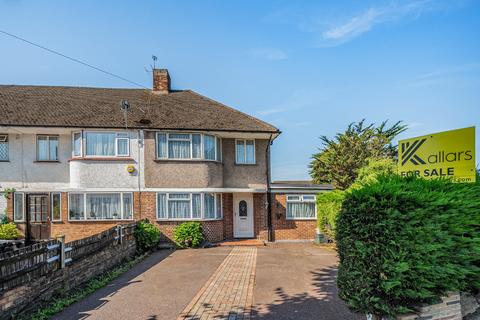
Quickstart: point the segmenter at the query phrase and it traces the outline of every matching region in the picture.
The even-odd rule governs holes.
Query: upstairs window
[[[130,155],[130,143],[129,134],[126,132],[112,132],[90,131],[86,131],[84,132],[74,132],[72,138],[72,155],[75,157],[80,157],[84,156],[89,157],[122,157]]]
[[[286,219],[316,219],[316,199],[315,195],[287,195],[287,206]]]
[[[37,161],[58,161],[58,155],[59,137],[57,136],[41,135],[37,135]]]
[[[157,152],[157,159],[166,159],[205,160],[221,161],[221,139],[212,135],[196,133],[163,133],[159,132],[156,136]]]
[[[0,134],[0,161],[8,161],[9,159],[9,154],[8,135],[6,134]]]
[[[253,140],[241,139],[237,139],[236,142],[236,164],[255,164],[255,141]]]

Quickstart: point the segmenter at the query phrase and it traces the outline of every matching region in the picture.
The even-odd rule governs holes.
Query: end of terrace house
[[[7,217],[14,222],[28,240],[48,239],[63,233],[69,241],[95,234],[118,224],[146,218],[157,224],[165,238],[171,238],[174,227],[185,221],[201,221],[207,239],[212,242],[240,238],[255,238],[265,240],[285,240],[314,239],[316,223],[315,193],[333,189],[328,185],[314,185],[307,181],[270,183],[270,146],[280,134],[279,129],[265,122],[189,90],[171,90],[170,75],[166,69],[154,69],[152,90],[135,89],[10,85],[0,85],[0,189],[15,189],[12,196],[0,203],[0,210],[6,207]]]

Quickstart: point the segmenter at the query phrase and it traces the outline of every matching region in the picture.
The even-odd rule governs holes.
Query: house
[[[0,189],[16,189],[6,202],[8,218],[14,221],[28,239],[47,239],[59,234],[65,234],[68,241],[85,237],[102,231],[123,222],[147,218],[157,224],[166,238],[171,238],[174,227],[184,221],[201,221],[207,239],[212,242],[236,238],[255,238],[267,240],[313,239],[315,231],[315,193],[327,190],[332,187],[290,182],[270,184],[270,146],[281,132],[274,126],[189,90],[171,90],[168,70],[154,69],[152,90],[72,87],[0,85]]]

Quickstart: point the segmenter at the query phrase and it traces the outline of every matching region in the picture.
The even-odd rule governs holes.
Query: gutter
[[[274,240],[272,222],[272,206],[271,202],[272,202],[271,188],[270,183],[271,178],[270,153],[270,147],[273,143],[272,137],[272,133],[269,138],[269,139],[266,150],[266,164],[267,186],[267,220],[268,236],[268,240],[269,242],[273,242]]]

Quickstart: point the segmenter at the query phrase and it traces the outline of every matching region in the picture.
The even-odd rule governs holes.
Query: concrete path
[[[366,317],[351,313],[337,295],[337,290],[335,281],[337,260],[335,252],[320,248],[312,244],[296,243],[284,243],[258,247],[220,247],[216,248],[157,252],[114,281],[109,285],[58,314],[52,319],[127,319],[163,320],[186,319],[192,320],[211,319],[241,320],[252,319],[279,319],[358,320]]]

